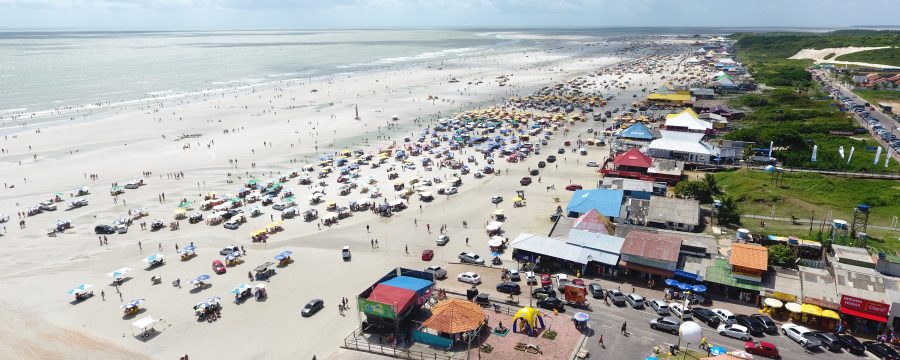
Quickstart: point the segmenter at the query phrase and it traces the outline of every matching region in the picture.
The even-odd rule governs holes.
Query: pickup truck
[[[803,326],[792,324],[784,324],[782,327],[782,333],[807,349],[814,349],[822,346],[822,341],[810,330]]]
[[[485,261],[479,255],[472,253],[463,252],[458,255],[458,258],[462,263],[466,263],[479,264],[483,265]]]
[[[439,266],[435,265],[432,265],[425,269],[426,274],[427,273],[431,273],[435,279],[443,279],[447,277],[447,270],[444,269]]]

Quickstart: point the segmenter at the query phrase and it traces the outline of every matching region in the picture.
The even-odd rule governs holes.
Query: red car
[[[219,260],[217,259],[212,262],[212,268],[216,274],[223,274],[226,272],[226,268],[223,263]]]
[[[745,344],[745,351],[751,354],[776,359],[780,359],[781,357],[776,347],[772,343],[761,341],[747,341]]]
[[[570,184],[565,187],[566,190],[570,191],[574,191],[583,189],[583,187],[581,185],[577,184]]]
[[[544,286],[552,286],[552,282],[551,278],[549,274],[542,274],[540,275],[541,279],[541,285]]]
[[[434,253],[433,255],[433,250],[429,249],[425,249],[427,250],[423,250],[421,257],[422,260],[425,261],[429,261],[433,259]]]
[[[530,177],[524,177],[520,180],[520,184],[523,186],[526,186],[532,183],[532,178]]]
[[[582,279],[578,278],[577,278],[572,280],[572,284],[580,286],[585,286],[585,283]]]
[[[571,142],[569,141],[565,141],[564,144],[564,146],[571,146]]]

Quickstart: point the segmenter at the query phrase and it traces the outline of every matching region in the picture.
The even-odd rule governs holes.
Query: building
[[[719,149],[711,144],[704,141],[705,134],[701,133],[661,130],[662,138],[652,141],[648,148],[648,155],[655,158],[659,158],[680,160],[693,163],[709,164],[719,155]]]
[[[836,283],[836,290],[840,297],[840,312],[853,333],[876,334],[883,332],[887,324],[890,305],[887,301],[883,276],[872,268],[856,266],[834,261],[832,257],[829,257]]]
[[[731,247],[731,253],[729,259],[729,263],[731,266],[732,276],[735,278],[759,283],[768,269],[768,248],[759,245],[738,243],[733,243]]]
[[[615,156],[612,160],[608,159],[603,165],[599,172],[605,176],[635,179],[656,182],[665,182],[671,184],[676,183],[680,180],[682,173],[677,163],[673,164],[669,167],[653,167],[656,163],[654,159],[644,154],[638,148],[634,147],[626,151]]]
[[[648,142],[660,137],[659,132],[652,129],[646,125],[642,122],[638,121],[632,125],[622,130],[619,134],[619,138],[621,138],[639,141],[646,141]]]
[[[649,200],[652,195],[665,195],[667,190],[667,185],[663,182],[653,182],[649,181],[625,178],[605,177],[601,179],[600,187],[605,188],[623,190],[625,198],[635,198]]]
[[[840,297],[837,293],[836,281],[833,275],[828,271],[824,269],[803,266],[799,266],[801,277],[802,297],[795,302],[805,305],[802,309],[801,321],[812,324],[821,328],[832,330],[837,326],[837,321],[841,319],[838,313],[840,310]]]
[[[674,93],[668,93],[652,92],[646,99],[646,101],[651,104],[663,106],[682,106],[691,103],[693,100],[689,90],[679,90]]]
[[[888,319],[888,324],[896,329],[900,329],[900,279],[892,277],[883,277],[885,290],[890,308]]]
[[[579,190],[575,191],[566,208],[569,217],[578,217],[594,209],[612,221],[616,221],[620,216],[625,191],[612,189],[601,189]]]
[[[692,199],[682,199],[659,196],[651,196],[647,221],[649,226],[661,228],[692,232],[700,228],[700,208],[699,201]]]
[[[713,129],[712,123],[707,121],[701,120],[696,112],[689,108],[688,108],[676,114],[667,114],[665,122],[665,129],[667,130],[684,131],[705,133]]]
[[[876,269],[876,264],[872,257],[869,253],[867,249],[863,248],[838,245],[831,245],[832,261],[843,264],[853,265],[870,269]]]
[[[674,276],[674,272],[677,268],[682,239],[671,235],[656,233],[640,230],[632,230],[625,237],[625,241],[621,249],[621,259],[618,267],[629,270],[631,276],[639,276],[643,278],[660,280]]]

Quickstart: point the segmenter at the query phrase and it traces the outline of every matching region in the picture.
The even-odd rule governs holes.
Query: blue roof
[[[653,134],[647,126],[641,122],[637,122],[629,127],[625,129],[621,132],[620,137],[636,139],[651,140],[653,139]]]
[[[612,189],[601,189],[578,190],[574,193],[566,208],[568,212],[585,213],[593,209],[598,210],[603,216],[612,217],[619,217],[624,194],[624,190]]]
[[[430,287],[433,286],[433,282],[423,279],[406,276],[398,276],[391,279],[382,283],[382,284],[399,288],[401,288],[413,291],[420,295],[425,294]]]

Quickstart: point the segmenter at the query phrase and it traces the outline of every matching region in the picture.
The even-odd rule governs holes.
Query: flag
[[[892,149],[888,148],[886,155],[885,161],[884,163],[884,167],[887,168],[889,164],[889,162],[891,158]]]
[[[839,146],[838,152],[842,159],[846,158],[845,157],[844,147],[843,146]]]
[[[817,145],[814,145],[812,152],[811,161],[812,162],[816,162],[817,160]]]
[[[770,141],[770,145],[768,155],[771,159],[772,155],[774,141]]]
[[[880,158],[882,151],[882,147],[879,146],[877,149],[873,165],[877,165],[880,159]]]
[[[848,157],[847,158],[847,164],[849,164],[851,160],[855,150],[855,147],[851,147],[851,149]]]

